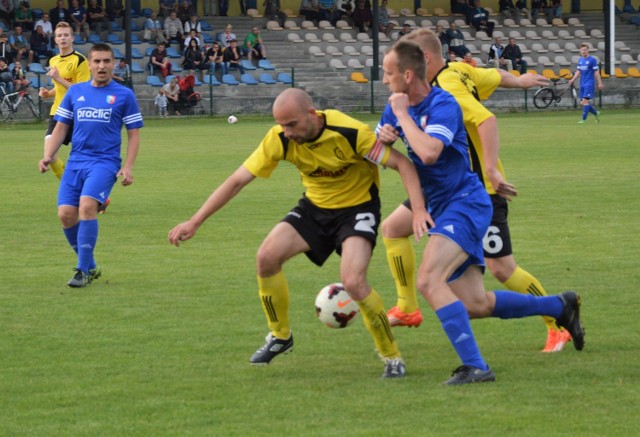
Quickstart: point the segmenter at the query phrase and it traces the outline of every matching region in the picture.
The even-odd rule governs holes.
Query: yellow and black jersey
[[[432,81],[432,85],[440,87],[452,94],[462,109],[464,123],[468,137],[470,158],[472,170],[477,173],[487,190],[489,194],[496,194],[485,172],[483,158],[483,148],[478,131],[478,126],[493,115],[480,101],[488,98],[500,84],[501,80],[500,73],[494,69],[475,68],[469,65],[459,62],[451,62],[437,74]],[[502,164],[498,159],[497,167],[504,177],[504,170]]]
[[[85,82],[91,79],[88,63],[87,59],[83,55],[76,51],[66,55],[56,55],[49,60],[49,65],[51,68],[56,67],[61,77],[72,84]],[[55,81],[53,81],[55,92],[54,101],[50,111],[50,116],[54,116],[67,91],[67,88]]]
[[[369,126],[336,110],[317,111],[325,120],[324,128],[315,140],[300,145],[284,137],[282,126],[275,126],[269,130],[258,147],[243,164],[254,176],[268,178],[281,160],[286,160],[295,165],[300,173],[302,182],[306,189],[306,197],[318,207],[328,209],[336,209],[358,205],[377,197],[380,183],[377,163],[384,165],[389,157],[390,149],[378,142],[375,134]]]

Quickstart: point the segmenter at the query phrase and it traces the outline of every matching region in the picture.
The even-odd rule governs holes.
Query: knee
[[[364,277],[356,274],[347,274],[349,275],[344,275],[341,279],[344,287],[352,298],[358,301],[365,299],[369,295],[370,288],[366,281]]]
[[[502,283],[506,282],[513,274],[517,266],[513,263],[504,261],[500,259],[490,259],[486,258],[486,264],[489,269],[491,273],[496,279]]]
[[[68,208],[58,209],[58,217],[64,229],[68,229],[74,226],[78,223],[78,217],[77,210],[72,210]]]
[[[269,277],[274,275],[280,271],[282,264],[277,257],[275,253],[271,250],[270,250],[268,245],[262,244],[258,250],[256,258],[257,262],[257,272],[258,276],[263,277]]]

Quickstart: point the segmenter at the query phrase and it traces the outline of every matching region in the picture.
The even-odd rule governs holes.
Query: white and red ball
[[[331,328],[344,328],[350,325],[355,319],[359,311],[357,303],[352,299],[344,288],[342,283],[335,283],[325,286],[318,294],[315,301],[316,314],[322,323]]]

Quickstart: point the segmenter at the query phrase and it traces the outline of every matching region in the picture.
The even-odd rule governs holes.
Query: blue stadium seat
[[[200,22],[201,26],[201,30],[204,32],[205,31],[211,31],[214,29],[208,21],[202,21]]]
[[[133,61],[131,67],[132,74],[133,73],[143,73],[145,70],[141,67],[139,63],[135,61]]]
[[[142,29],[136,22],[132,20],[131,24],[131,28],[132,32],[141,31]]]
[[[147,84],[156,87],[162,87],[163,85],[162,81],[156,76],[150,75],[151,76],[147,76],[146,81]]]
[[[171,61],[172,67],[172,71],[175,72],[182,72],[183,70],[182,66],[177,62],[173,61]]]
[[[292,84],[292,78],[290,74],[288,73],[278,73],[277,76],[277,81],[283,83],[288,84]]]
[[[42,65],[38,62],[34,62],[28,65],[28,70],[33,73],[38,74],[46,74],[46,71]]]
[[[241,83],[243,83],[249,85],[256,85],[259,83],[258,82],[251,74],[247,73],[241,75]]]
[[[88,40],[88,42],[94,44],[103,42],[99,34],[90,34]]]
[[[153,11],[153,9],[149,8],[143,8],[141,11],[141,15],[147,18],[150,18]]]
[[[122,31],[123,31],[123,29],[120,24],[116,21],[110,21],[111,31],[115,32]]]
[[[210,34],[203,32],[202,35],[204,43],[208,44],[212,44],[215,40],[214,39]]]
[[[155,47],[147,47],[145,51],[145,56],[150,57]]]
[[[245,71],[246,70],[256,70],[256,68],[251,61],[250,61],[246,59],[240,61],[241,64]]]
[[[218,80],[215,75],[209,75],[205,74],[203,78],[203,82],[208,85],[217,86],[221,85],[221,84]]]
[[[110,34],[107,35],[107,42],[113,45],[119,45],[124,44],[124,41],[122,40],[115,34],[110,33]]]
[[[226,74],[222,76],[222,83],[228,85],[239,85],[239,83],[236,79],[232,74]]]
[[[171,80],[176,76],[174,75],[167,75],[165,78],[165,83],[167,84],[171,82]]]
[[[32,17],[34,21],[36,21],[42,18],[44,12],[43,9],[37,8],[32,8],[31,11]]]
[[[143,59],[144,56],[142,54],[137,47],[132,47],[131,51],[133,60],[134,59]]]
[[[261,73],[259,77],[259,81],[262,83],[267,84],[275,84],[278,82],[277,81],[273,79],[272,75],[268,73]]]
[[[9,32],[10,30],[10,29],[7,23],[2,19],[0,19],[0,26],[3,30],[5,32]]]
[[[167,53],[170,58],[181,58],[182,56],[176,49],[175,47],[167,47],[166,50]]]
[[[74,45],[81,45],[85,44],[85,41],[83,37],[79,34],[74,34]]]
[[[133,33],[131,35],[131,43],[134,44],[141,44],[142,42],[139,38],[137,34]]]
[[[117,60],[125,57],[122,53],[118,48],[112,47],[112,49],[114,53],[114,58]]]
[[[265,59],[262,59],[258,61],[258,68],[260,68],[266,70],[275,70],[275,67],[271,64],[269,60]]]

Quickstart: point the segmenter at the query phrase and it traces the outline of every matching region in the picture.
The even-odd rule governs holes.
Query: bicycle
[[[41,114],[38,104],[33,99],[27,92],[29,85],[23,85],[18,90],[11,93],[5,94],[0,102],[0,120],[5,121],[10,118],[13,119],[15,114],[17,113],[22,101],[24,101],[34,116],[39,119]]]
[[[563,76],[560,78],[551,78],[552,84],[551,86],[544,87],[540,89],[535,93],[533,98],[535,107],[539,109],[545,109],[553,102],[555,107],[560,103],[563,96],[567,91],[571,91],[569,97],[572,102],[573,108],[577,108],[578,102],[578,94],[574,85],[572,84],[562,89],[558,90],[558,85],[563,85],[569,82],[565,81],[561,83],[558,82],[567,76]]]

